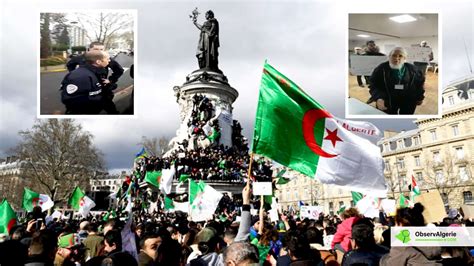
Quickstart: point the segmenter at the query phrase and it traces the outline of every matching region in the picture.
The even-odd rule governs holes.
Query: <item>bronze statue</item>
[[[219,25],[218,21],[214,17],[214,13],[210,10],[205,13],[206,21],[201,25],[197,23],[197,17],[199,13],[196,8],[192,13],[191,17],[195,26],[201,31],[197,49],[196,55],[200,69],[205,69],[203,68],[218,70],[218,58],[219,36]]]

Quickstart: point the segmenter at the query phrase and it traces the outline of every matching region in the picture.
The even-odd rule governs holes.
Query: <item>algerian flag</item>
[[[361,199],[357,202],[356,207],[359,211],[359,213],[363,214],[366,217],[374,218],[375,217],[379,217],[379,199],[367,195]]]
[[[173,164],[170,169],[162,169],[162,173],[160,186],[160,190],[166,194],[170,194],[171,193],[172,181],[176,171],[176,170]]]
[[[149,183],[158,188],[160,187],[160,184],[162,173],[161,171],[147,171],[145,177],[145,181]]]
[[[409,199],[405,198],[406,197],[402,194],[400,194],[399,203],[400,208],[404,208],[411,207],[412,203]]]
[[[29,212],[31,212],[35,206],[40,206],[43,212],[53,207],[54,203],[49,196],[44,194],[40,194],[28,189],[29,188],[24,188],[22,204],[22,208],[28,211]]]
[[[213,214],[214,214],[219,202],[223,195],[219,192],[210,186],[205,184],[202,180],[198,183],[194,182],[193,180],[189,180],[189,194],[190,212],[190,216],[193,221],[205,221],[212,218]]]
[[[174,207],[173,200],[170,198],[166,196],[164,198],[164,208],[165,210],[169,210],[174,209]]]
[[[219,138],[221,133],[213,127],[211,130],[211,131],[207,138],[211,141],[211,143],[215,142],[215,140]]]
[[[279,185],[286,184],[291,181],[289,180],[291,179],[287,179],[284,175],[285,174],[287,170],[285,169],[282,170],[278,173],[276,177],[277,179],[276,184],[281,184]]]
[[[412,191],[413,194],[418,196],[419,194],[420,196],[420,191],[415,179],[413,175],[412,176],[412,183],[411,187]]]
[[[357,192],[351,191],[352,197],[352,199],[355,205],[357,204],[357,202],[363,198],[363,194],[359,192]]]
[[[79,187],[76,187],[71,196],[68,202],[68,203],[72,208],[80,213],[83,217],[87,217],[91,209],[95,207],[97,205],[92,200],[83,193]]]
[[[181,174],[179,178],[179,182],[181,183],[185,183],[190,177],[190,174]]]
[[[9,233],[12,227],[16,225],[17,221],[17,217],[16,214],[6,199],[4,199],[0,204],[0,233],[10,234]]]
[[[352,190],[376,196],[386,196],[387,187],[383,173],[383,161],[380,150],[376,143],[381,137],[381,131],[370,123],[366,122],[342,120],[334,117],[319,104],[311,98],[295,84],[265,62],[260,89],[256,117],[252,152],[268,157],[279,163],[302,173],[312,178],[317,178],[323,183],[351,187]]]

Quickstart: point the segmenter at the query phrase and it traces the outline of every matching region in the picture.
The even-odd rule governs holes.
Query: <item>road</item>
[[[65,114],[65,107],[61,102],[60,90],[59,92],[61,82],[68,71],[40,73],[40,115]],[[130,107],[131,99],[131,95],[133,88],[133,80],[130,76],[129,69],[133,62],[133,56],[129,56],[124,54],[120,54],[115,57],[115,60],[125,69],[124,73],[117,82],[118,87],[114,92],[115,95],[114,100],[118,111],[122,114],[133,114]],[[100,114],[106,114],[105,112]]]

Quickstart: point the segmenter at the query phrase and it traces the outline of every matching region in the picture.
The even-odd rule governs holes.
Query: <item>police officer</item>
[[[118,112],[112,100],[113,100],[114,95],[112,91],[116,89],[117,85],[116,83],[121,76],[124,72],[124,70],[120,64],[116,61],[114,59],[110,59],[110,63],[106,67],[104,72],[102,72],[100,76],[97,77],[102,84],[103,96],[103,103],[104,109],[107,113],[112,114],[117,114]],[[68,71],[73,71],[78,66],[84,65],[86,61],[84,56],[76,56],[71,59],[67,64]],[[99,42],[92,42],[89,46],[89,51],[104,51],[105,47],[103,43]],[[109,67],[112,71],[112,75],[108,76],[108,71]]]
[[[66,114],[99,114],[104,108],[104,101],[103,86],[98,77],[103,76],[110,61],[109,56],[105,51],[89,51],[84,56],[85,63],[81,66],[66,75],[62,82],[61,89],[61,99],[66,108]]]

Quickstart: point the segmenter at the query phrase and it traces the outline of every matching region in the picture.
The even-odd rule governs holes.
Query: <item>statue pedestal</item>
[[[238,96],[238,92],[229,85],[227,78],[220,70],[214,70],[200,69],[193,72],[186,77],[186,82],[181,86],[175,88],[175,93],[177,97],[177,101],[180,106],[180,126],[177,132],[177,136],[171,140],[172,149],[167,154],[177,149],[178,143],[185,139],[189,140],[188,131],[189,130],[188,123],[190,121],[193,108],[193,97],[197,94],[207,97],[214,108],[214,113],[211,118],[218,119],[221,135],[220,139],[218,143],[228,147],[232,147],[232,126],[233,122],[232,113],[232,105]]]

